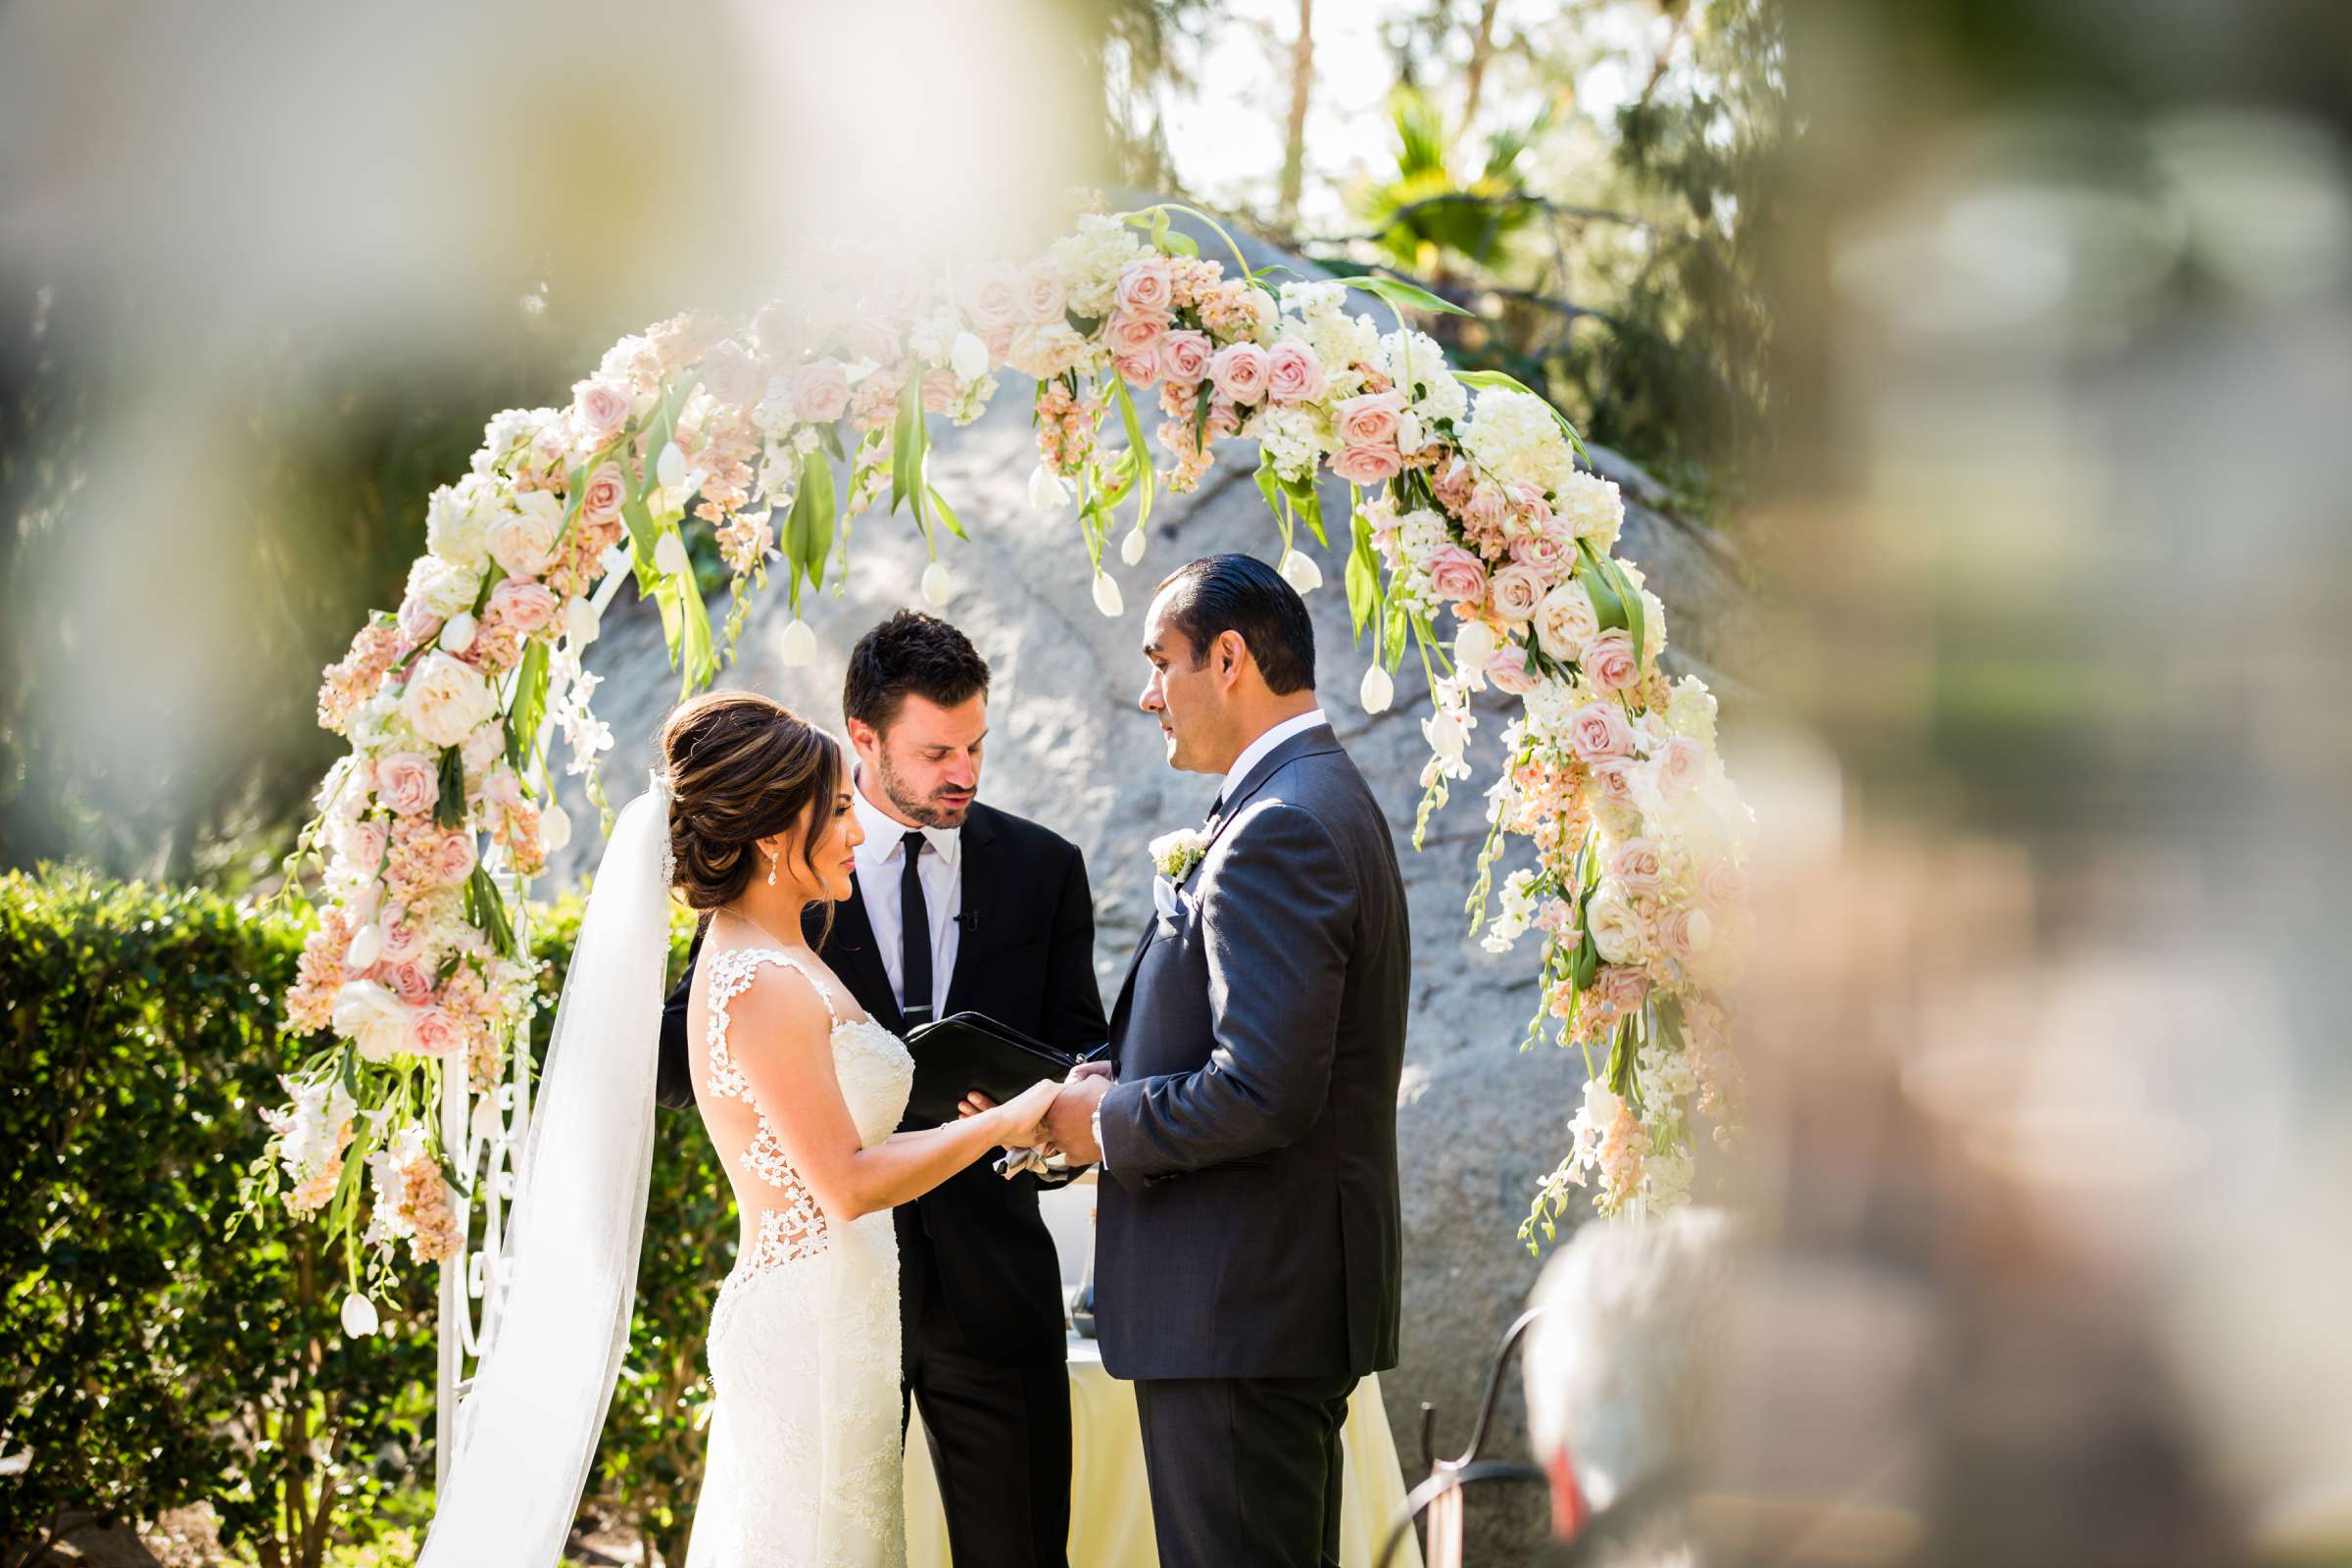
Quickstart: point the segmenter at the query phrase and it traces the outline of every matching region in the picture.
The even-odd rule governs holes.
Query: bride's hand
[[[1043,1127],[1044,1119],[1063,1086],[1052,1080],[1040,1080],[1012,1101],[992,1108],[1002,1121],[996,1135],[1001,1146],[1007,1148],[1038,1148],[1047,1142]]]

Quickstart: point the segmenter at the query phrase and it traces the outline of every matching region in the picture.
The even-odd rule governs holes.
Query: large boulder
[[[1516,1315],[1540,1265],[1514,1235],[1538,1179],[1557,1163],[1584,1074],[1582,1057],[1546,1047],[1521,1052],[1536,998],[1531,950],[1492,956],[1467,935],[1463,905],[1484,832],[1481,795],[1498,760],[1492,743],[1508,710],[1490,692],[1472,757],[1482,769],[1432,821],[1421,852],[1408,847],[1426,751],[1419,728],[1427,697],[1418,663],[1408,659],[1389,711],[1367,716],[1356,698],[1366,657],[1352,647],[1338,557],[1323,558],[1327,587],[1308,596],[1318,637],[1318,692],[1340,737],[1378,794],[1396,835],[1414,931],[1413,1012],[1398,1108],[1405,1247],[1402,1363],[1382,1382],[1408,1483],[1420,1478],[1420,1402],[1438,1406],[1441,1452],[1464,1446],[1498,1336]],[[1142,613],[1158,579],[1186,559],[1229,550],[1278,557],[1278,533],[1252,481],[1255,448],[1233,442],[1194,496],[1160,498],[1141,566],[1110,564],[1128,608],[1116,620],[1097,612],[1073,507],[1042,514],[1026,499],[1035,460],[1027,384],[1008,374],[989,414],[964,430],[935,429],[932,474],[973,536],[941,544],[957,589],[944,613],[969,634],[994,670],[985,799],[1060,831],[1084,850],[1098,908],[1097,973],[1108,1004],[1152,906],[1146,841],[1205,814],[1217,781],[1166,768],[1158,727],[1135,708],[1148,669],[1139,652]],[[916,606],[925,551],[909,520],[874,511],[854,521],[847,585],[803,605],[822,646],[813,667],[784,668],[777,642],[789,616],[780,591],[755,608],[722,685],[756,688],[837,729],[845,656],[859,632],[901,607]],[[1708,530],[1656,509],[1661,489],[1630,462],[1596,449],[1596,465],[1625,490],[1629,514],[1620,554],[1642,565],[1670,612],[1669,664],[1707,672],[1739,642],[1749,612],[1730,550]],[[616,738],[604,774],[615,806],[644,787],[656,730],[679,692],[654,612],[616,607],[591,659],[606,679],[595,705]],[[1474,1500],[1473,1541],[1508,1561],[1535,1512]],[[601,841],[584,831],[546,878],[559,887],[590,866]],[[1504,1455],[1526,1452],[1514,1381],[1493,1447]],[[1343,486],[1324,497],[1328,513],[1344,515]]]

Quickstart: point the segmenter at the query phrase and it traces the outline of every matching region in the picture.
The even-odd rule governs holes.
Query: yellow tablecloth
[[[1069,1369],[1073,1423],[1072,1512],[1069,1556],[1073,1568],[1156,1568],[1152,1512],[1132,1386],[1106,1374],[1094,1342],[1072,1338]],[[1341,1562],[1348,1568],[1364,1568],[1403,1502],[1404,1488],[1376,1375],[1357,1386],[1343,1434],[1346,1480],[1341,1532]],[[950,1561],[944,1514],[918,1414],[906,1444],[905,1491],[910,1568],[948,1568]],[[1417,1545],[1409,1539],[1395,1560],[1402,1568],[1422,1568]]]

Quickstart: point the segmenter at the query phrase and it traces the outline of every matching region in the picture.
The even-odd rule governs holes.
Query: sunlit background
[[[0,19],[0,867],[77,858],[115,874],[264,887],[336,744],[312,723],[317,671],[399,587],[430,487],[462,470],[489,412],[556,400],[612,337],[691,304],[744,311],[840,253],[1018,254],[1102,185],[1179,192],[1311,259],[1394,269],[1474,306],[1484,324],[1445,327],[1463,361],[1512,369],[1659,477],[1769,612],[1729,675],[1725,754],[1761,818],[1757,894],[1773,940],[1742,1002],[1751,1100],[1744,1152],[1719,1159],[1717,1198],[1747,1213],[1763,1253],[1705,1514],[1719,1560],[2097,1564],[2352,1561],[2352,1088],[2347,675],[2352,673],[2352,11],[2291,0],[1233,0],[885,6],[150,7],[20,1]]]

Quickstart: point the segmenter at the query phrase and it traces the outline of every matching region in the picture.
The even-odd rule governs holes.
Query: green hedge
[[[208,894],[110,883],[81,872],[0,875],[0,1010],[9,1054],[0,1091],[0,1193],[9,1216],[0,1240],[0,1568],[39,1562],[59,1526],[73,1516],[142,1519],[202,1499],[215,1505],[225,1542],[272,1568],[317,1568],[331,1540],[368,1540],[398,1492],[431,1482],[433,1427],[435,1269],[413,1269],[380,1336],[355,1343],[339,1332],[343,1273],[314,1233],[277,1212],[238,1222],[237,1184],[266,1138],[257,1111],[282,1099],[276,1080],[306,1050],[283,1033],[278,1000],[292,976],[304,930],[292,918],[250,915]],[[725,1180],[693,1117],[662,1117],[633,1341],[590,1487],[600,1512],[636,1522],[670,1561],[679,1561],[700,1475],[704,1325],[734,1247]],[[539,911],[532,930],[551,1003],[577,926],[577,905]]]

